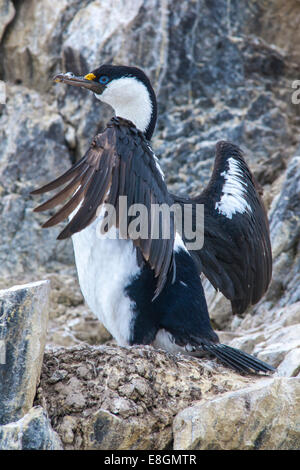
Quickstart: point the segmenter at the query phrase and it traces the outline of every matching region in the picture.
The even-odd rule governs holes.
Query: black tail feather
[[[256,372],[273,372],[276,370],[270,365],[242,351],[228,346],[223,344],[206,344],[208,343],[202,345],[203,349],[217,357],[220,361],[239,372],[251,373]]]

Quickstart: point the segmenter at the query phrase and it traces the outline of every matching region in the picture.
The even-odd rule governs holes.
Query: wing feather
[[[40,194],[56,189],[64,184],[81,172],[82,166],[83,166],[85,162],[86,156],[84,156],[75,164],[68,170],[62,175],[51,182],[45,185],[38,189],[31,192],[32,195],[36,195]]]
[[[47,228],[55,225],[61,222],[66,218],[73,212],[84,197],[85,192],[92,177],[93,173],[93,169],[91,167],[83,177],[81,186],[70,200],[52,217],[45,223],[43,224],[43,228]]]
[[[202,249],[191,253],[194,258],[198,258],[200,268],[205,275],[216,289],[221,291],[231,302],[233,312],[239,314],[244,312],[249,305],[257,303],[265,293],[270,283],[272,271],[272,257],[268,222],[263,203],[258,190],[258,186],[245,161],[241,149],[229,142],[222,141],[217,144],[215,163],[211,179],[207,187],[198,197],[190,199],[175,198],[175,202],[196,204],[204,204],[204,245]],[[193,213],[195,223],[195,209]]]
[[[154,271],[154,275],[157,279],[157,286],[154,298],[158,296],[167,281],[170,272],[175,269],[173,251],[175,228],[174,218],[171,219],[171,235],[169,239],[151,239],[151,212],[150,203],[173,205],[173,199],[170,195],[155,162],[154,156],[143,134],[136,129],[131,122],[118,118],[114,118],[103,133],[96,136],[84,157],[64,174],[31,194],[39,194],[50,191],[69,182],[67,186],[49,200],[37,207],[35,211],[43,211],[54,207],[65,202],[68,197],[72,196],[70,200],[52,217],[43,226],[50,227],[64,220],[72,214],[71,219],[57,238],[62,239],[67,238],[87,227],[97,216],[99,206],[104,203],[112,204],[115,208],[119,209],[119,196],[127,196],[127,207],[135,203],[145,204],[148,210],[148,221],[149,235],[147,239],[140,238],[132,240],[137,252],[139,263],[147,262]],[[121,220],[126,220],[127,226],[133,218],[121,213],[120,218],[116,223],[118,229]]]

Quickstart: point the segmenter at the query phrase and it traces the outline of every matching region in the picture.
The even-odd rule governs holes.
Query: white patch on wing
[[[189,254],[189,253],[182,239],[181,235],[177,232],[176,233],[176,234],[174,242],[174,249],[175,253],[177,253],[181,250],[183,250],[187,253]]]
[[[134,304],[125,293],[125,289],[131,280],[139,274],[140,270],[137,264],[135,250],[131,240],[106,238],[103,234],[100,238],[99,231],[100,216],[86,228],[72,236],[76,263],[81,290],[86,302],[92,311],[104,325],[120,345],[128,345],[131,333]],[[118,237],[117,229],[112,226],[111,231],[115,231]]]
[[[153,157],[157,168],[163,180],[165,179],[164,177],[164,173],[160,165],[159,159],[157,157],[153,151],[153,150],[149,144],[147,144],[148,147]]]
[[[156,157],[154,153],[153,154],[156,165],[157,168],[161,175],[163,180],[165,179],[164,177],[164,173],[161,168],[158,158]]]
[[[233,158],[229,158],[228,162],[229,166],[228,170],[221,173],[221,176],[224,176],[225,183],[222,189],[223,194],[220,200],[216,203],[214,208],[231,220],[233,214],[238,213],[252,212],[251,207],[244,197],[247,190],[247,183],[243,179],[243,173],[239,165],[238,161]]]
[[[152,343],[152,346],[157,349],[162,349],[169,352],[174,354],[181,353],[187,355],[193,355],[195,348],[189,344],[185,346],[180,346],[176,344],[173,337],[171,333],[164,329],[159,329],[154,340]]]
[[[129,120],[134,123],[137,128],[143,132],[146,130],[150,122],[152,111],[152,103],[147,89],[145,85],[134,77],[121,77],[123,78],[116,79],[109,83],[101,95],[95,94],[95,95],[99,100],[108,104],[114,109],[116,116],[118,116]]]

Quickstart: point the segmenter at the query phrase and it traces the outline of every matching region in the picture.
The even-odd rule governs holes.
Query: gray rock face
[[[7,87],[7,102],[0,117],[0,215],[1,219],[0,276],[21,275],[34,271],[51,259],[68,261],[73,259],[72,250],[70,243],[57,244],[56,239],[59,230],[47,231],[41,229],[41,224],[44,218],[33,213],[32,209],[36,203],[28,193],[51,178],[56,177],[68,168],[70,163],[68,150],[64,141],[64,124],[59,114],[36,92],[20,87]]]
[[[0,450],[62,450],[63,448],[62,444],[58,435],[51,427],[51,425],[46,413],[41,407],[34,407],[21,419],[15,422],[0,426]]]
[[[274,202],[274,207],[270,215],[270,222],[272,249],[275,258],[273,279],[269,294],[266,296],[273,302],[277,300],[280,306],[290,305],[300,300],[300,249],[299,245],[300,241],[300,147],[295,156],[289,163],[285,179],[281,193],[277,197]]]
[[[44,351],[48,318],[49,281],[43,281],[16,287],[5,290],[0,290],[0,333],[1,351],[0,376],[0,424],[6,424],[18,420],[24,416],[32,406],[41,369]]]

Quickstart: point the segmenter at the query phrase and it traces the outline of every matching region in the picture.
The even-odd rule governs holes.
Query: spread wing
[[[170,237],[152,237],[154,224],[151,218],[151,204],[163,204],[172,205],[173,200],[168,191],[160,171],[157,167],[154,155],[143,135],[128,121],[118,118],[114,118],[103,133],[97,135],[85,155],[65,173],[60,177],[32,193],[39,194],[50,191],[68,183],[60,192],[43,204],[37,207],[34,211],[44,211],[55,207],[59,204],[66,202],[60,210],[42,226],[49,227],[57,224],[67,218],[76,208],[78,209],[57,239],[65,239],[87,227],[96,217],[99,206],[104,203],[113,205],[118,215],[119,203],[119,196],[127,196],[127,208],[135,204],[143,204],[148,209],[147,213],[148,237],[132,239],[137,251],[139,264],[145,261],[150,265],[158,279],[154,299],[161,292],[171,270],[175,276],[175,263],[173,255],[174,233],[174,214],[170,214]],[[121,212],[116,221],[117,228],[125,219],[126,237],[131,237],[129,228],[132,218]],[[159,226],[159,236],[164,228]],[[165,222],[160,218],[160,225]]]
[[[193,221],[196,226],[195,209],[196,204],[204,204],[204,244],[201,250],[191,252],[199,267],[215,288],[220,291],[231,301],[233,313],[243,313],[249,305],[257,303],[266,291],[270,283],[272,272],[272,257],[268,222],[263,203],[259,194],[259,188],[244,159],[241,150],[236,146],[228,142],[221,141],[217,143],[215,163],[211,179],[206,189],[197,197],[192,199],[174,198],[181,204],[188,203],[193,204]]]

